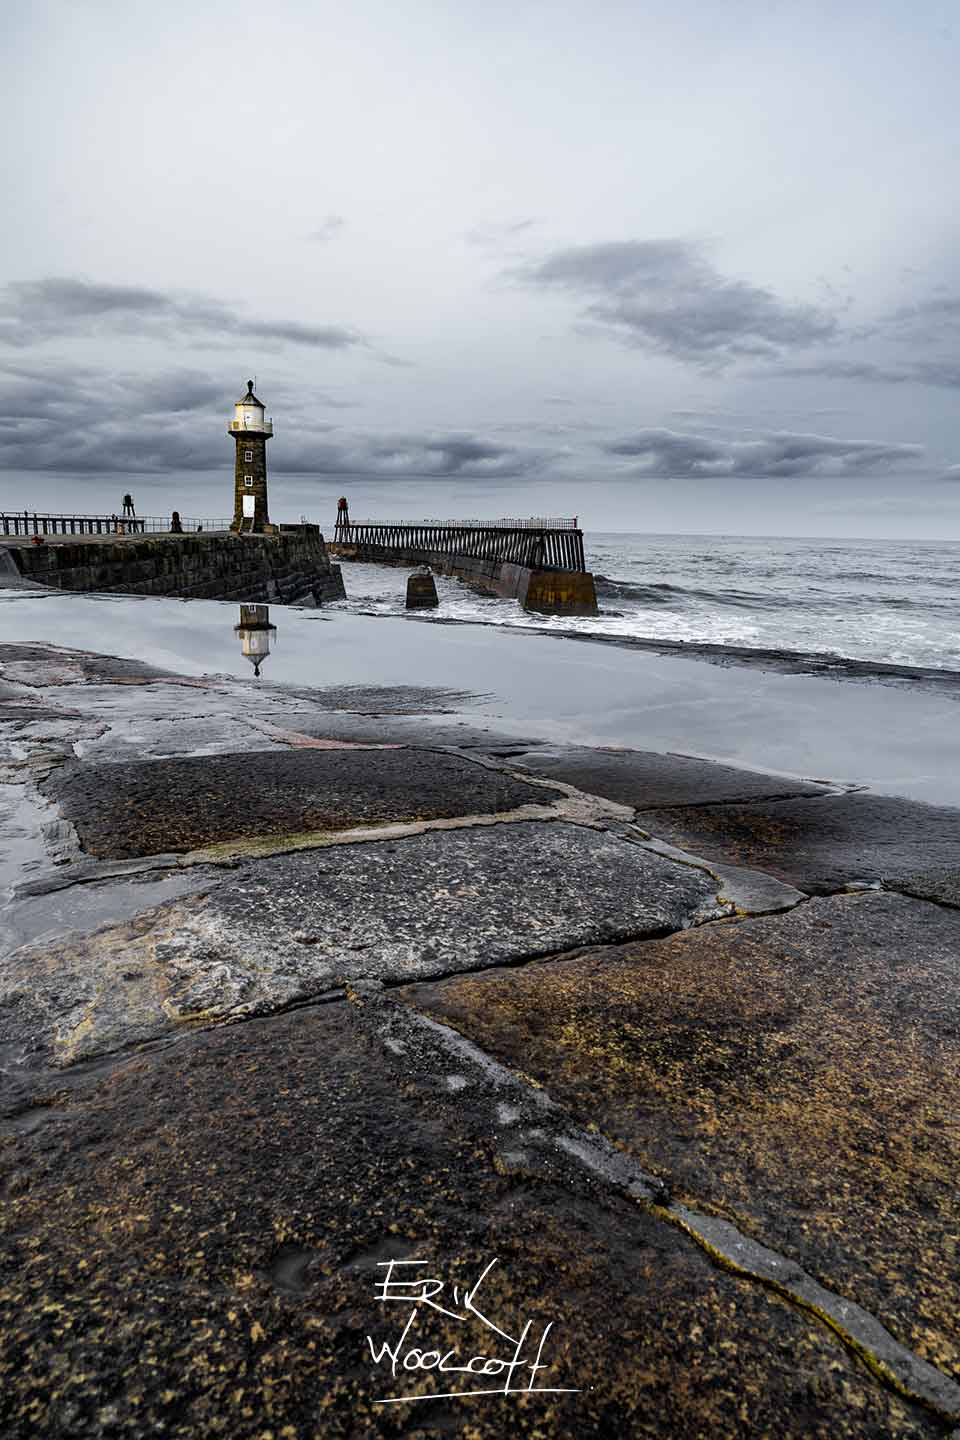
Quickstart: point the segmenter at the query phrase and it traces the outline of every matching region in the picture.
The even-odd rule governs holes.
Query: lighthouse
[[[231,527],[235,531],[262,532],[272,528],[269,523],[267,488],[266,443],[273,433],[272,422],[265,419],[265,407],[253,392],[253,380],[248,382],[247,392],[234,406],[234,417],[227,429],[236,441],[234,518]]]

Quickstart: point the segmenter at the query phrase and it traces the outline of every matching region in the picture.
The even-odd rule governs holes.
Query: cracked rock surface
[[[483,750],[526,751],[537,742],[528,735],[518,735],[492,727],[481,728],[477,724],[453,717],[446,719],[442,715],[321,713],[314,715],[301,713],[291,724],[299,733],[308,737],[329,738],[352,743],[389,743],[418,747],[456,747]]]
[[[43,644],[19,644],[1,643],[0,648],[0,666],[6,680],[31,687],[73,685],[88,682],[133,683],[146,684],[158,679],[182,679],[171,672],[141,661]]]
[[[261,753],[194,757],[160,763],[88,764],[63,768],[49,780],[46,792],[76,829],[85,852],[101,858],[124,858],[194,848],[226,840],[345,829],[356,826],[507,811],[529,803],[546,804],[557,795],[452,755],[386,751],[275,750]]]
[[[443,1434],[499,1440],[506,1426],[516,1436],[757,1436],[861,1440],[939,1435],[937,1423],[878,1384],[824,1330],[775,1296],[719,1270],[679,1232],[587,1178],[568,1155],[538,1142],[495,1084],[450,1072],[450,1057],[429,1045],[395,1054],[380,1041],[381,1019],[342,1003],[190,1037],[169,1052],[137,1056],[85,1091],[62,1097],[39,1128],[0,1140],[4,1203],[0,1216],[0,1429],[9,1440],[104,1440],[114,1436],[355,1437]],[[375,1300],[388,1260],[424,1261],[421,1273],[467,1289],[496,1257],[476,1304],[500,1329],[517,1336],[529,1319],[536,1339],[550,1325],[537,1382],[578,1393],[376,1406],[378,1398],[446,1391],[445,1378],[373,1366],[366,1340],[396,1344],[411,1308]],[[483,1327],[427,1311],[408,1343],[461,1356],[514,1354]]]
[[[498,1059],[535,1077],[585,1122],[592,1120],[671,1184],[677,1197],[728,1217],[879,1317],[896,1337],[945,1371],[960,1377],[960,1273],[953,1253],[960,1227],[960,1069],[956,1063],[960,1006],[960,915],[897,895],[869,894],[813,900],[785,915],[712,926],[641,945],[594,951],[573,960],[402,989],[399,997],[454,1027]]]
[[[908,895],[931,900],[937,903],[960,909],[960,860],[951,868],[939,868],[933,867],[916,873],[898,876],[892,883],[892,887]]]
[[[852,882],[887,882],[896,887],[899,877],[912,877],[915,883],[930,869],[942,884],[946,875],[960,877],[960,810],[923,804],[895,797],[860,793],[843,795],[825,795],[812,799],[686,807],[675,811],[648,809],[639,812],[638,823],[661,838],[712,860],[762,869],[807,892],[830,893]]]
[[[579,746],[551,746],[520,756],[516,763],[546,779],[561,780],[585,791],[643,810],[653,806],[696,805],[783,796],[817,795],[825,793],[823,787],[787,777],[772,776],[686,756],[635,750],[610,750]]]
[[[328,1436],[595,1437],[934,1437],[960,1426],[957,1248],[960,813],[662,754],[591,750],[527,735],[486,696],[414,685],[305,688],[172,674],[145,663],[52,646],[0,646],[0,1434],[13,1440],[135,1440],[148,1436],[323,1440]],[[542,1381],[577,1393],[377,1406],[378,1397],[437,1391],[440,1379],[375,1367],[366,1340],[400,1336],[373,1287],[394,1259],[422,1261],[462,1290],[495,1258],[483,1295],[508,1329],[553,1324]],[[463,1322],[429,1315],[423,1347],[465,1344]],[[892,889],[809,899],[810,891],[883,884]],[[491,1352],[488,1331],[468,1351]]]
[[[427,833],[387,843],[343,845],[276,857],[232,871],[197,896],[184,896],[92,933],[19,948],[7,959],[0,977],[0,1041],[61,1067],[192,1025],[284,1008],[352,979],[404,980],[519,961],[574,946],[665,932],[722,913],[711,879],[699,870],[675,864],[608,834],[561,822],[517,824]]]

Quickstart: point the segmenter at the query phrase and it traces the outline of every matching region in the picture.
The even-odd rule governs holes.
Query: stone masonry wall
[[[234,436],[236,443],[235,470],[235,506],[232,526],[239,531],[243,525],[243,499],[245,495],[253,496],[255,502],[254,529],[259,532],[269,520],[267,490],[266,445],[267,436],[254,432],[242,432]],[[246,486],[244,478],[248,475],[252,476],[253,486]],[[249,453],[252,459],[245,459]]]
[[[10,551],[24,578],[63,590],[244,601],[254,603],[334,600],[345,596],[339,565],[331,565],[322,534],[316,526],[303,526],[275,535],[197,535],[150,537],[127,537],[73,544],[23,545]]]

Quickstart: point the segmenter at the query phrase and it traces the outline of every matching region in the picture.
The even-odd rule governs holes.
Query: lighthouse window
[[[244,475],[244,482],[245,486],[252,487],[254,482],[254,477],[251,475]]]
[[[248,462],[252,462],[253,458],[253,450],[246,450],[244,453],[244,459]]]

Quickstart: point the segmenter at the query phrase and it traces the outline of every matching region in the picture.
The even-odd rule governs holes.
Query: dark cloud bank
[[[728,437],[650,428],[601,444],[585,432],[578,453],[514,441],[496,433],[417,431],[387,434],[351,430],[316,418],[329,399],[312,390],[308,396],[277,388],[284,415],[270,449],[271,469],[281,473],[357,475],[380,479],[425,478],[506,481],[567,473],[572,462],[585,484],[626,472],[637,477],[784,477],[825,474],[855,476],[913,467],[923,453],[920,447],[781,432]],[[201,372],[180,368],[148,377],[52,365],[0,367],[0,469],[88,474],[229,470],[233,451],[225,429],[236,396]],[[562,427],[565,437],[575,427]]]
[[[225,431],[237,393],[228,393],[202,373],[184,369],[149,377],[101,372],[78,372],[75,366],[10,366],[0,369],[0,469],[81,473],[153,472],[230,469],[233,446]],[[507,443],[470,433],[423,431],[392,435],[349,433],[314,417],[327,398],[311,390],[308,408],[303,396],[288,408],[270,448],[270,468],[276,472],[365,475],[384,478],[409,476],[507,479],[539,473],[552,456],[551,450]]]
[[[785,432],[729,438],[695,436],[662,429],[649,429],[604,446],[608,454],[634,460],[633,474],[666,477],[706,477],[769,478],[820,475],[854,475],[881,473],[915,464],[923,454],[922,446],[849,441],[826,437]]]
[[[57,359],[27,361],[26,350],[47,341],[106,333],[146,335],[157,342],[211,346],[253,338],[261,347],[297,344],[339,352],[369,343],[358,332],[342,327],[248,320],[216,300],[141,287],[49,278],[8,285],[0,294],[0,344],[7,344],[10,363],[0,367],[0,467],[10,470],[94,474],[229,470],[232,452],[225,430],[235,396],[198,369],[170,369],[151,376],[78,367]],[[271,468],[282,473],[494,481],[569,475],[575,465],[585,486],[615,476],[678,478],[858,476],[917,468],[921,447],[789,432],[712,435],[648,428],[607,443],[589,440],[590,422],[560,426],[539,422],[487,427],[487,433],[412,430],[386,435],[335,424],[336,413],[353,402],[316,389],[277,381],[271,391],[283,417],[270,448]],[[524,285],[567,294],[579,304],[581,319],[628,344],[660,352],[703,369],[715,369],[747,356],[777,360],[767,373],[937,384],[960,389],[960,366],[918,359],[891,366],[830,358],[790,369],[781,362],[784,351],[833,338],[837,323],[823,310],[781,302],[771,291],[719,275],[699,245],[681,240],[620,242],[565,248],[509,272]],[[576,433],[577,449],[545,448],[548,439]],[[534,223],[524,219],[499,228],[508,237]],[[916,322],[922,306],[894,317],[897,325]],[[343,222],[329,215],[324,228],[333,234]],[[508,432],[528,431],[526,444]]]
[[[225,337],[241,337],[268,345],[288,343],[335,350],[367,345],[365,338],[352,329],[333,325],[317,326],[290,321],[262,322],[228,307],[214,298],[168,293],[144,287],[98,283],[67,277],[49,277],[35,281],[10,283],[0,293],[0,343],[25,348],[48,339],[105,333],[202,338],[206,345],[220,345]]]
[[[897,385],[914,384],[946,389],[960,389],[960,360],[913,360],[900,363],[881,364],[859,361],[826,360],[801,366],[783,367],[773,373],[789,378],[823,378]]]
[[[507,272],[512,279],[530,287],[566,293],[580,303],[580,318],[626,344],[652,350],[701,367],[718,368],[742,357],[777,357],[786,350],[832,339],[838,329],[835,317],[813,306],[785,303],[767,289],[722,276],[707,259],[704,245],[681,238],[650,241],[633,240],[566,248]]]

